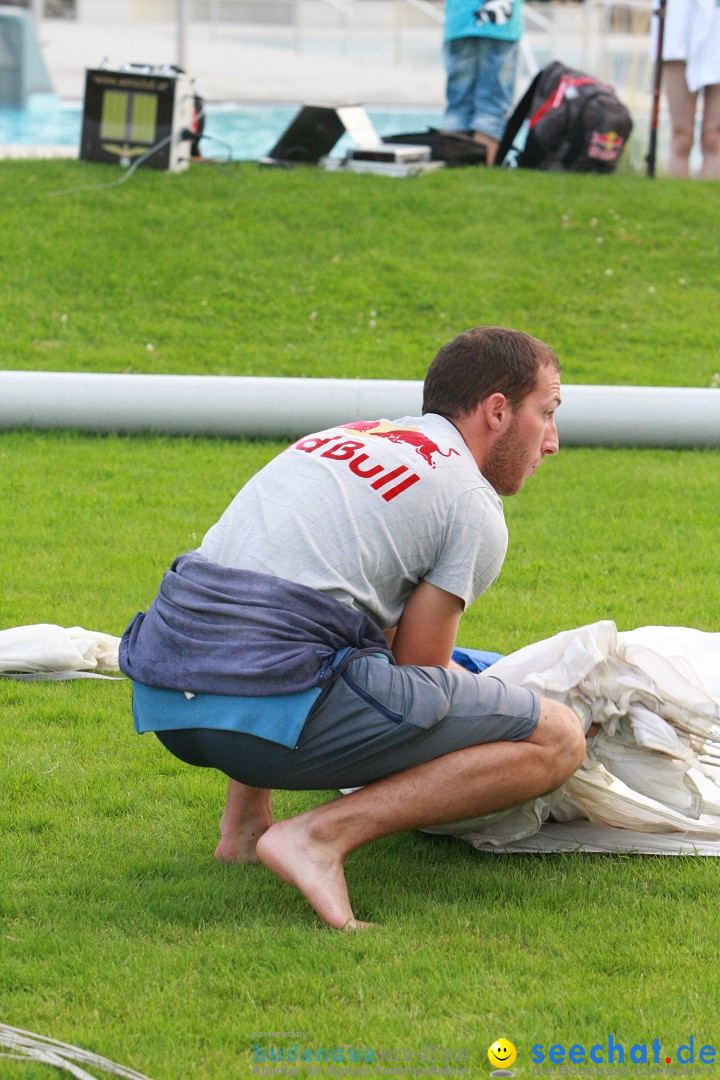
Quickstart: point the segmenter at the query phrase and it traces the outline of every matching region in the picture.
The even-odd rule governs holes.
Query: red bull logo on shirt
[[[389,502],[420,480],[420,476],[405,465],[389,467],[379,463],[373,463],[366,442],[358,440],[357,433],[367,436],[385,438],[392,442],[411,446],[427,466],[433,469],[437,468],[433,456],[449,457],[460,453],[452,447],[446,452],[417,428],[396,428],[386,421],[361,421],[342,426],[342,431],[357,436],[349,440],[343,434],[311,436],[300,440],[289,449],[306,453],[317,453],[319,457],[346,464],[354,475],[369,482],[371,488],[379,492],[384,501]]]
[[[416,451],[433,470],[436,466],[433,458],[435,454],[444,457],[459,456],[459,452],[452,447],[446,452],[442,451],[438,445],[417,428],[412,427],[404,428],[396,428],[386,421],[359,421],[343,425],[344,430],[351,431],[360,431],[367,435],[380,438],[384,438],[395,443],[403,443],[414,447]]]

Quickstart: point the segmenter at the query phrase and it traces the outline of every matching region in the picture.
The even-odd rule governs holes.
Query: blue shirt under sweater
[[[177,558],[162,580],[158,594],[147,613],[138,613],[125,631],[119,649],[119,668],[134,681],[134,721],[138,731],[207,727],[241,731],[294,747],[312,705],[353,657],[370,653],[394,662],[383,632],[367,615],[316,590],[274,576],[220,566],[193,552]]]

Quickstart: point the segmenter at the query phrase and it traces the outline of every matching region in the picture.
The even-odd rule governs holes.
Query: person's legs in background
[[[488,167],[493,165],[497,151],[504,129],[507,116],[512,106],[514,98],[519,47],[517,42],[488,39],[478,39],[477,73],[474,86],[472,124],[474,139],[486,147]]]
[[[681,61],[666,61],[663,65],[663,79],[671,118],[671,145],[667,171],[668,176],[688,178],[690,174],[689,160],[694,138],[694,129],[697,94],[691,93],[687,85],[685,74],[685,63]]]
[[[701,140],[703,160],[698,176],[704,179],[720,179],[720,84],[715,84],[704,88],[704,102]]]
[[[470,132],[472,127],[473,109],[473,96],[477,75],[477,38],[465,37],[444,42],[444,57],[447,77],[446,88],[446,109],[443,120],[443,130],[449,132]]]

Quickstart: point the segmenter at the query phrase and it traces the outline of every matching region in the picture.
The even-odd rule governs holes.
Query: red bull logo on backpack
[[[603,161],[616,161],[619,157],[624,145],[625,140],[615,131],[604,132],[594,131],[587,151],[588,157]]]

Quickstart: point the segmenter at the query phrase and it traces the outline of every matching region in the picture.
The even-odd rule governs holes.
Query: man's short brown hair
[[[542,365],[552,365],[559,373],[560,365],[554,352],[540,340],[519,331],[500,327],[475,327],[462,333],[440,349],[429,368],[424,382],[423,413],[436,413],[450,419],[458,418],[472,411],[480,402],[494,393],[502,393],[513,408],[517,408],[536,385],[538,368]]]

